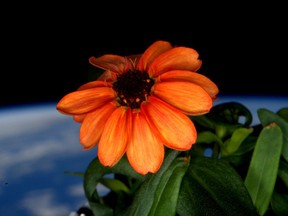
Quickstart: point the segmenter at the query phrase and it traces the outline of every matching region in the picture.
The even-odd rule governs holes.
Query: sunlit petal
[[[164,157],[164,145],[160,141],[154,134],[147,122],[145,118],[141,112],[133,113],[133,127],[130,141],[127,148],[127,156],[130,163],[133,168],[139,173],[144,175],[149,172],[154,173],[159,169],[163,161]]]
[[[85,149],[89,149],[96,145],[99,141],[101,135],[103,131],[105,124],[112,113],[116,108],[115,103],[108,103],[103,106],[87,114],[87,115],[82,124],[80,128],[80,142],[84,147]]]
[[[110,167],[116,164],[121,158],[126,151],[127,143],[129,139],[131,131],[132,125],[131,109],[120,106],[110,116],[106,123],[98,145],[98,156],[100,161],[104,166],[108,166]]]
[[[108,83],[104,81],[93,81],[86,83],[80,86],[77,90],[80,91],[78,90],[83,90],[91,88],[100,87],[110,87],[113,85],[110,83]]]
[[[219,92],[219,90],[216,84],[213,82],[207,77],[203,75],[196,72],[186,71],[178,70],[174,70],[161,74],[157,79],[157,81],[165,82],[166,81],[185,81],[192,82],[202,87],[212,98],[216,98],[216,96]]]
[[[96,88],[93,88],[80,91],[76,91],[68,94],[63,97],[58,103],[56,108],[61,112],[72,115],[83,114],[95,109],[101,106],[110,101],[115,100],[116,95],[113,89],[109,87],[100,87]]]
[[[171,49],[172,49],[172,47],[170,43],[165,41],[156,41],[158,42],[154,42],[150,47],[149,46],[146,50],[139,61],[137,68],[141,71],[146,71],[151,63],[161,54]]]
[[[147,103],[142,103],[141,109],[146,115],[151,127],[155,129],[155,134],[157,130],[165,142],[164,144],[168,147],[177,150],[189,150],[196,141],[197,137],[197,133],[194,125],[192,121],[184,114],[180,111],[168,104],[157,98],[153,96],[150,96]]]
[[[167,72],[171,70],[187,70],[196,71],[201,67],[202,61],[203,60],[198,59],[199,55],[197,51],[191,48],[181,47],[176,47],[162,54],[157,58],[153,61],[148,70],[148,72],[152,77],[156,77],[165,72]]]
[[[184,113],[192,115],[198,115],[203,114],[209,112],[212,107],[212,99],[208,93],[200,86],[190,82],[174,82],[158,82],[152,87],[152,91],[154,95],[177,108],[183,111]]]
[[[131,66],[130,61],[126,58],[121,56],[115,55],[107,54],[97,58],[93,57],[90,57],[89,60],[90,64],[94,65],[96,67],[101,68],[105,70],[110,70],[113,72],[118,73],[122,73],[126,71],[131,68]]]

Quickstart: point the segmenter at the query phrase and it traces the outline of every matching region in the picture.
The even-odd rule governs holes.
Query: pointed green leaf
[[[215,215],[244,216],[256,216],[257,214],[256,210],[240,176],[228,163],[229,162],[223,160],[204,157],[199,157],[197,158],[191,159],[190,165],[188,170],[183,178],[180,190],[177,209],[177,213],[181,216]]]
[[[252,156],[247,175],[245,179],[245,184],[248,190],[254,204],[258,211],[260,215],[264,215],[268,208],[274,188],[276,180],[282,148],[282,134],[281,130],[279,126],[275,124],[272,124],[265,127],[260,133]]]
[[[235,166],[240,168],[240,170],[243,166],[244,165],[246,167],[244,164],[250,163],[251,156],[253,152],[252,151],[256,143],[258,137],[254,136],[248,136],[241,144],[237,150],[231,154],[227,156],[223,157],[223,155],[221,158],[228,161]]]
[[[288,161],[288,122],[287,122],[282,118],[278,115],[267,109],[261,108],[263,109],[258,109],[257,112],[260,120],[263,126],[269,125],[270,123],[275,122],[281,128],[283,136],[283,145],[282,154],[286,161]]]
[[[66,171],[63,173],[76,176],[80,176],[83,177],[84,175],[84,173],[82,172],[76,172],[70,171]]]
[[[198,143],[202,143],[209,144],[216,143],[221,146],[223,144],[221,139],[213,133],[209,131],[206,131],[198,133],[197,142]]]
[[[122,191],[128,194],[130,193],[130,191],[128,187],[121,181],[117,179],[101,178],[99,181],[99,183],[103,184],[106,187],[112,191],[117,192]]]
[[[155,194],[158,189],[159,191],[159,186],[163,185],[164,182],[161,182],[162,178],[166,179],[167,182],[169,179],[165,174],[165,173],[168,169],[170,173],[169,168],[172,163],[179,153],[178,151],[170,151],[166,156],[166,157],[161,167],[156,174],[152,174],[147,177],[141,186],[141,187],[137,192],[134,197],[133,203],[131,205],[123,215],[128,216],[148,216],[155,200]]]
[[[232,135],[231,138],[227,139],[222,146],[221,151],[221,155],[224,157],[230,155],[238,150],[238,149],[244,140],[253,132],[253,128],[239,128],[235,130]]]
[[[96,186],[99,181],[105,174],[109,172],[109,168],[105,167],[99,162],[98,158],[96,158],[91,161],[86,170],[84,176],[84,183],[83,181],[84,186],[84,190],[87,200],[92,202],[99,201],[99,197],[98,193],[96,189]]]
[[[179,192],[182,180],[183,177],[188,167],[186,162],[184,162],[180,157],[179,159],[173,162],[169,168],[164,174],[161,180],[155,193],[155,197],[154,200],[149,216],[156,216],[160,215],[171,216],[175,216]]]

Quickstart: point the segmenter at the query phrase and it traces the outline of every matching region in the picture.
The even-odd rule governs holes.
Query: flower
[[[197,140],[197,130],[188,115],[200,115],[209,112],[212,107],[213,100],[217,98],[218,88],[209,78],[196,72],[201,66],[202,62],[197,51],[191,48],[183,47],[172,47],[168,41],[156,41],[146,49],[142,55],[127,56],[125,57],[109,54],[98,57],[90,57],[89,61],[93,66],[103,69],[104,73],[95,81],[88,82],[76,90],[64,96],[57,104],[57,111],[73,116],[74,120],[81,123],[80,132],[80,142],[86,150],[98,145],[98,158],[102,165],[111,167],[115,165],[122,157],[126,153],[129,162],[135,171],[144,175],[149,172],[154,173],[160,168],[164,158],[164,146],[179,151],[188,151]]]

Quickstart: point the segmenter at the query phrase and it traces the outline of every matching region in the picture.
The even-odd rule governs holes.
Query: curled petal
[[[105,70],[109,70],[116,73],[121,73],[125,72],[131,68],[131,64],[129,60],[126,58],[121,56],[115,55],[107,54],[100,57],[96,58],[92,56],[92,57],[89,58],[90,65],[91,64],[96,67],[101,68]]]
[[[110,101],[115,100],[116,94],[112,88],[108,87],[100,87],[96,88],[86,89],[84,90],[72,92],[64,96],[58,103],[56,107],[58,111],[68,114],[73,115],[84,114],[97,108],[105,104]]]
[[[171,70],[187,70],[196,71],[201,67],[202,63],[202,61],[198,59],[199,55],[197,51],[191,48],[181,47],[176,47],[162,54],[157,58],[153,61],[148,70],[148,72],[152,77],[156,77],[165,72],[167,72]]]
[[[212,107],[212,99],[208,93],[200,86],[190,82],[176,82],[178,81],[172,82],[158,82],[153,86],[151,90],[153,94],[157,96],[157,97],[179,109],[183,112],[187,114],[194,115],[200,115],[209,112]]]
[[[84,149],[89,149],[95,146],[99,141],[101,135],[103,131],[105,124],[107,120],[115,109],[116,109],[116,105],[112,103],[108,103],[103,106],[87,114],[87,115],[82,124],[80,128],[80,142],[84,147]]]
[[[216,84],[210,80],[210,79],[203,75],[198,73],[189,71],[174,70],[161,74],[157,79],[157,81],[165,82],[166,81],[181,81],[192,82],[200,86],[214,99],[219,92],[219,90]]]
[[[137,68],[141,71],[147,71],[148,68],[151,63],[161,54],[171,49],[172,49],[172,47],[170,43],[165,41],[157,41],[152,44],[152,45],[148,47],[142,56],[138,63]]]
[[[78,114],[80,115],[75,115],[73,116],[73,120],[79,123],[82,123],[85,118],[87,114]]]
[[[115,81],[116,81],[117,77],[117,73],[113,72],[109,70],[108,70],[104,72],[97,78],[97,80],[102,81],[108,82],[111,83]]]
[[[100,87],[112,87],[112,85],[111,84],[104,81],[93,81],[86,83],[82,85],[77,89],[78,91],[87,89],[91,88]]]
[[[98,153],[99,161],[105,166],[111,167],[117,163],[121,158],[126,151],[127,143],[131,133],[132,125],[131,109],[120,106],[112,113],[106,123],[98,145]]]
[[[197,137],[197,133],[194,125],[192,121],[184,114],[180,111],[168,104],[157,98],[153,96],[150,96],[147,103],[141,103],[141,109],[145,114],[150,125],[155,134],[158,131],[159,134],[167,147],[177,150],[189,150],[196,141]]]
[[[129,161],[134,170],[141,174],[145,175],[149,172],[153,173],[157,172],[161,165],[163,161],[164,157],[164,146],[153,132],[147,122],[145,118],[141,112],[136,112],[132,114],[133,116],[133,127],[129,144],[128,144],[126,153]]]

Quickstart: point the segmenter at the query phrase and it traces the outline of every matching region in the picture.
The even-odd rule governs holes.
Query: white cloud
[[[82,197],[84,195],[83,184],[78,184],[76,185],[72,185],[68,188],[68,192],[71,196],[78,197]]]
[[[71,211],[71,210],[68,205],[67,207],[66,205],[55,202],[55,194],[50,190],[41,190],[37,191],[33,191],[29,192],[25,198],[21,201],[20,208],[24,208],[28,211],[30,212],[31,216],[61,216],[68,215]]]
[[[38,145],[27,145],[26,148],[19,149],[18,151],[4,151],[6,150],[0,152],[0,175],[5,176],[9,171],[10,175],[13,173],[14,168],[17,169],[14,173],[19,177],[19,176],[31,173],[31,172],[35,172],[38,170],[48,170],[53,168],[53,162],[58,158],[62,158],[80,153],[80,145],[79,149],[69,146],[72,142],[63,142],[55,140],[44,140]]]
[[[73,185],[68,188],[68,194],[74,197],[84,197],[85,195],[84,191],[83,184],[76,184],[78,185]],[[100,196],[103,196],[109,193],[110,191],[110,189],[109,189],[105,186],[100,183],[98,183],[96,187],[97,190]]]

